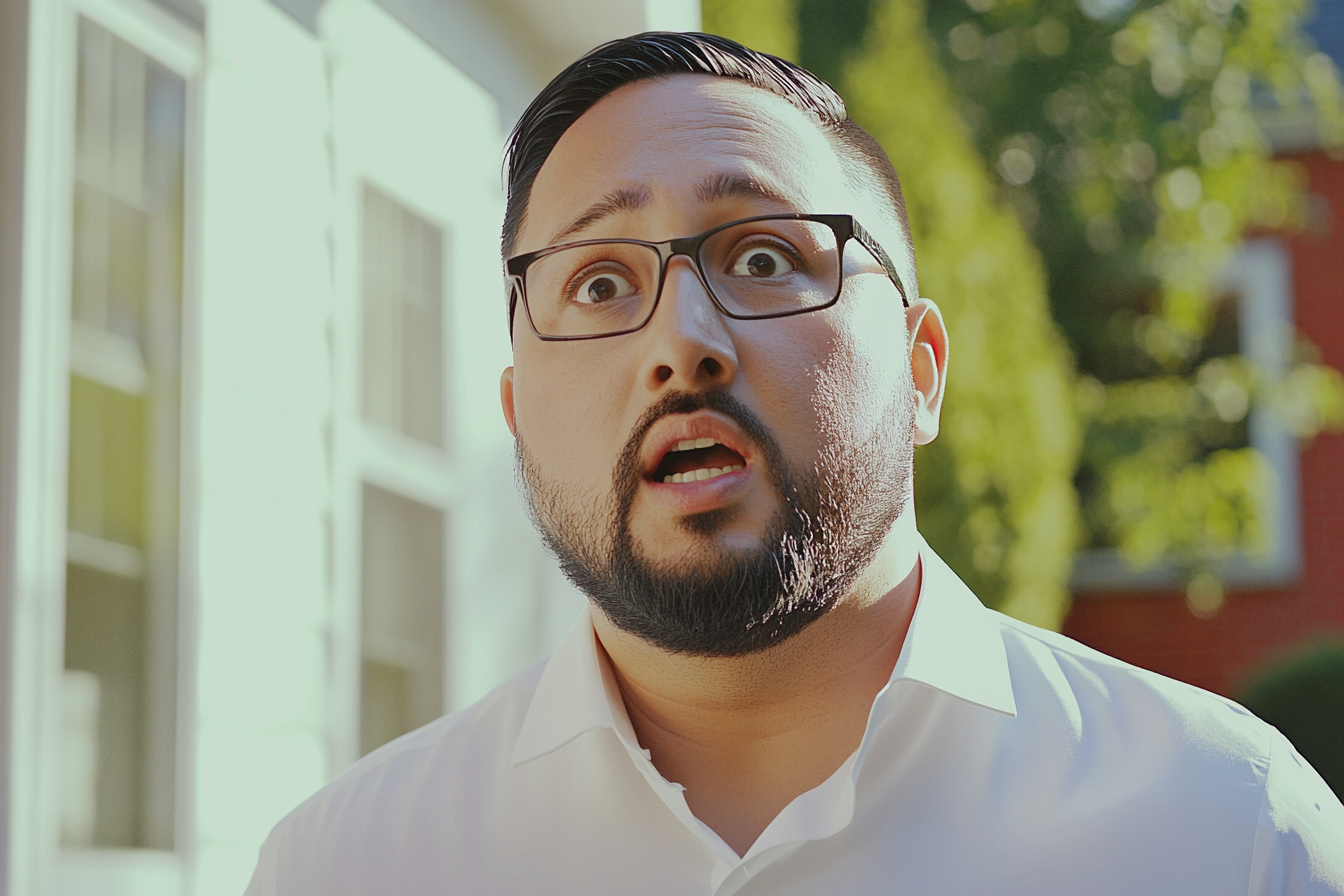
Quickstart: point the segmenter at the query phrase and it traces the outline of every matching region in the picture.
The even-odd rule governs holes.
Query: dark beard
[[[701,656],[740,656],[763,650],[793,636],[831,609],[875,556],[909,497],[908,481],[913,455],[914,406],[910,389],[902,400],[898,398],[869,444],[850,445],[841,456],[823,458],[824,473],[798,470],[788,463],[778,443],[752,411],[725,392],[670,393],[648,410],[634,429],[613,471],[613,501],[585,519],[557,486],[544,482],[530,459],[520,433],[515,446],[516,472],[535,526],[569,580],[595,603],[613,625],[666,651]],[[720,550],[705,542],[685,569],[658,569],[642,556],[630,533],[629,514],[643,477],[638,455],[648,430],[662,417],[702,409],[714,410],[734,420],[763,453],[767,473],[782,503],[756,549]],[[728,519],[721,510],[679,519],[683,531],[709,536]],[[606,545],[581,536],[606,529]]]

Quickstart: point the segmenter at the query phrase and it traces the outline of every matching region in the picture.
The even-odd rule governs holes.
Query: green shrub
[[[1238,701],[1262,719],[1278,728],[1313,766],[1337,795],[1344,799],[1344,640],[1311,645],[1272,665],[1252,680],[1237,697]]]

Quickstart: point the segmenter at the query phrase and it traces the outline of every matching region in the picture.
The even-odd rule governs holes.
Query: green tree
[[[959,117],[955,100],[924,26],[922,4],[914,0],[891,0],[875,5],[861,41],[852,53],[834,53],[834,60],[848,62],[841,76],[812,65],[840,88],[854,116],[883,144],[901,174],[919,258],[921,292],[938,300],[950,330],[952,363],[940,439],[918,451],[916,483],[921,531],[987,604],[1037,624],[1057,628],[1067,609],[1067,584],[1076,532],[1076,503],[1072,483],[1078,445],[1070,356],[1050,317],[1042,265],[1015,216],[997,204],[994,181]],[[787,0],[704,0],[704,27],[772,53],[806,61],[813,32],[797,29],[799,6]]]
[[[1079,476],[1088,546],[1117,546],[1136,567],[1173,559],[1187,571],[1194,589],[1209,587],[1208,569],[1233,552],[1254,552],[1266,544],[1261,512],[1273,483],[1265,460],[1247,445],[1247,412],[1259,401],[1302,439],[1344,423],[1344,379],[1313,361],[1312,347],[1299,340],[1287,376],[1251,366],[1237,345],[1235,307],[1217,281],[1244,233],[1295,227],[1301,218],[1301,177],[1295,165],[1274,159],[1255,119],[1257,105],[1312,106],[1325,145],[1337,145],[1344,136],[1337,73],[1328,57],[1312,51],[1300,34],[1303,0],[1082,0],[968,0],[930,5],[929,27],[980,153],[998,171],[1001,202],[1014,209],[1040,250],[1049,275],[1052,312],[1078,356],[1080,406],[1087,426]]]

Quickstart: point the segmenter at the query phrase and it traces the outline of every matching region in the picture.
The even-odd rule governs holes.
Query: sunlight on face
[[[658,575],[688,575],[687,588],[747,556],[765,556],[763,569],[795,562],[768,559],[807,541],[828,553],[829,572],[809,572],[811,587],[827,576],[836,587],[864,563],[909,498],[911,390],[905,314],[897,288],[871,263],[848,255],[841,301],[827,310],[769,320],[733,320],[716,310],[688,258],[671,260],[659,304],[647,325],[636,332],[583,342],[540,342],[522,315],[515,321],[515,367],[506,377],[506,404],[525,454],[525,473],[542,523],[556,544],[599,567],[628,547],[630,556]],[[681,76],[625,86],[596,105],[564,134],[536,180],[519,245],[521,253],[576,240],[635,238],[654,241],[692,235],[725,223],[762,214],[847,213],[881,223],[884,216],[854,192],[826,136],[803,113],[764,91],[725,79]],[[703,452],[707,476],[670,482],[669,456],[675,451]],[[725,393],[732,403],[687,404],[648,416],[668,396]],[[808,601],[777,583],[757,609]],[[674,463],[691,472],[699,456]],[[816,499],[799,514],[799,494]],[[804,521],[791,530],[781,522],[791,517]],[[671,602],[696,603],[682,593]]]

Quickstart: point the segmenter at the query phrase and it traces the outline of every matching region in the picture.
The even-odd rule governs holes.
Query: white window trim
[[[189,532],[194,515],[195,443],[194,368],[197,228],[193,212],[199,192],[197,154],[199,127],[199,75],[204,55],[202,37],[166,11],[144,0],[68,0],[30,3],[21,298],[16,426],[12,654],[3,681],[12,708],[4,735],[9,741],[9,831],[22,834],[10,837],[5,892],[75,894],[130,892],[152,894],[183,892],[191,846],[192,753],[194,656],[187,647],[195,636],[195,557]],[[187,103],[183,283],[182,474],[179,576],[176,850],[62,850],[59,846],[59,766],[50,760],[60,741],[59,698],[63,671],[70,312],[74,118],[78,17],[95,22],[187,80]]]
[[[71,10],[95,22],[190,82],[201,70],[204,51],[202,36],[162,8],[145,0],[66,0]]]
[[[1302,571],[1301,495],[1299,450],[1296,439],[1272,413],[1263,408],[1252,408],[1248,416],[1249,444],[1264,456],[1274,474],[1273,497],[1265,519],[1269,547],[1263,555],[1239,554],[1213,566],[1225,586],[1238,588],[1283,587],[1299,578]],[[1238,250],[1222,279],[1237,286],[1239,305],[1239,336],[1244,355],[1261,371],[1273,378],[1287,373],[1294,324],[1291,258],[1287,247],[1280,238],[1266,237],[1247,241]],[[1075,559],[1070,585],[1074,593],[1121,593],[1177,589],[1184,585],[1180,568],[1165,562],[1144,570],[1133,570],[1116,549],[1081,550]]]

